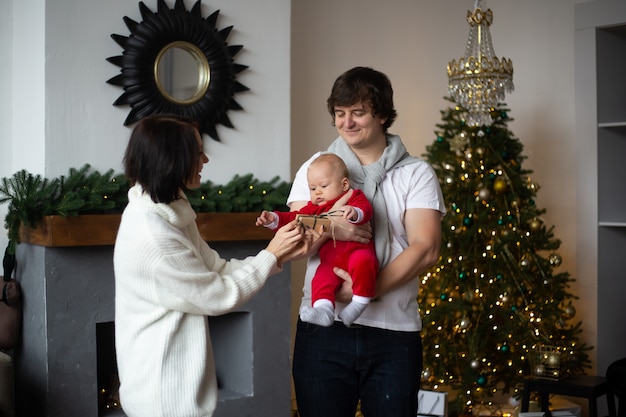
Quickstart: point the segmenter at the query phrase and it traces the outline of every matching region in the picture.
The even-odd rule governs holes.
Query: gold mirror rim
[[[169,43],[162,48],[157,55],[154,65],[154,76],[157,87],[160,93],[171,102],[179,104],[191,104],[196,102],[202,98],[207,92],[210,81],[210,67],[206,56],[198,46],[186,41],[175,41]],[[166,89],[159,77],[159,66],[162,59],[166,53],[175,48],[179,48],[185,50],[194,58],[198,65],[198,83],[195,92],[190,98],[184,99],[180,99],[172,96]]]

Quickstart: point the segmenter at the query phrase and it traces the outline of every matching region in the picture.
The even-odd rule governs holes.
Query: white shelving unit
[[[580,242],[576,250],[582,257],[577,266],[578,274],[585,270],[597,273],[597,340],[596,349],[598,374],[603,375],[611,362],[626,356],[626,341],[623,336],[626,329],[626,231],[626,0],[599,0],[576,4],[576,38],[575,47],[576,111],[578,164],[577,201],[581,207],[579,241],[587,239],[597,243],[595,256],[580,252],[586,245]],[[585,294],[579,294],[584,301]]]

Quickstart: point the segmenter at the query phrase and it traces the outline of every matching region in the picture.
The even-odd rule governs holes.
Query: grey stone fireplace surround
[[[23,330],[21,343],[14,351],[17,415],[25,417],[79,417],[124,416],[123,410],[104,408],[98,394],[103,380],[107,380],[111,372],[115,372],[112,331],[114,324],[114,280],[112,266],[113,246],[49,247],[32,244],[19,244],[17,251],[17,276],[23,291]],[[267,285],[251,301],[236,311],[223,316],[209,318],[220,388],[216,417],[236,417],[255,416],[290,417],[290,266],[286,265],[281,273],[270,278]],[[266,246],[266,241],[217,242],[209,244],[225,258],[242,258],[256,253]]]

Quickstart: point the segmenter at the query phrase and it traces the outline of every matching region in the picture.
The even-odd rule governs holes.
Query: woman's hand
[[[276,256],[278,265],[282,266],[283,263],[302,256],[308,252],[315,236],[310,233],[306,233],[303,227],[295,220],[277,230],[275,236],[269,243],[266,249]]]

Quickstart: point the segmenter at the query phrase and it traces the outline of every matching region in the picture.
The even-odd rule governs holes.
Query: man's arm
[[[308,205],[308,201],[294,201],[290,203],[289,207],[291,212],[298,211],[300,211],[307,203]]]
[[[385,294],[420,275],[437,262],[439,257],[441,242],[441,214],[438,210],[426,209],[408,209],[405,213],[405,225],[409,246],[382,270],[378,273],[376,295],[381,296]],[[334,272],[344,281],[336,294],[336,300],[346,303],[352,299],[352,278],[348,272],[339,268],[334,268]]]
[[[377,281],[377,295],[380,296],[398,287],[420,275],[437,262],[440,253],[441,241],[441,214],[438,210],[426,209],[408,209],[405,213],[405,226],[409,245],[392,261],[380,271]]]

